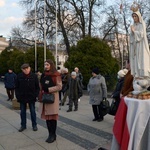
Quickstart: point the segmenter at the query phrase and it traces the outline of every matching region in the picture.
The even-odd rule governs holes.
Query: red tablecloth
[[[120,150],[127,150],[129,139],[129,133],[126,120],[127,111],[127,107],[125,103],[124,98],[122,98],[117,112],[115,117],[115,121],[113,129],[113,132],[116,139],[120,146]]]

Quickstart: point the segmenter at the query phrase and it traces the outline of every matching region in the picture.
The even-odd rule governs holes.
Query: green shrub
[[[0,75],[4,75],[8,70],[9,67],[11,67],[14,71],[16,73],[22,72],[20,68],[23,63],[29,63],[31,67],[33,72],[35,71],[35,51],[34,47],[32,48],[31,48],[24,53],[21,51],[15,48],[13,48],[13,51],[9,52],[8,52],[6,48],[0,55]],[[37,70],[40,70],[42,73],[44,69],[44,48],[42,47],[37,47]],[[54,56],[53,56],[51,51],[47,49],[46,54],[47,59],[52,59],[54,62]]]
[[[96,67],[98,67],[100,71],[100,74],[105,75],[103,76],[113,75],[117,74],[119,67],[116,59],[112,57],[111,52],[111,50],[108,44],[98,38],[92,37],[94,38],[88,37],[87,37],[82,40],[79,41],[76,46],[72,46],[71,49],[69,57],[66,63],[65,62],[65,67],[67,67],[70,71],[74,70],[75,67],[78,67],[80,70],[84,78],[83,84],[86,86],[87,86],[89,80],[92,75],[92,69]],[[110,83],[107,83],[108,87],[108,91],[112,86],[109,87]],[[113,80],[112,78],[112,80],[109,81],[112,82],[112,83],[116,81],[116,77],[113,82]]]

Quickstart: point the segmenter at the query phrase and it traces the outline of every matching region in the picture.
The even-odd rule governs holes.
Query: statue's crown
[[[132,4],[130,9],[134,12],[138,11],[138,10],[140,7],[138,3],[134,1],[133,4]]]

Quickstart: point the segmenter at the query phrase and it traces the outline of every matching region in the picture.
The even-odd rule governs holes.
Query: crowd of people
[[[75,67],[71,74],[67,68],[56,69],[54,62],[51,60],[46,60],[44,63],[44,72],[37,71],[36,73],[32,73],[30,65],[26,63],[21,66],[21,70],[22,72],[17,75],[13,72],[13,70],[9,68],[5,76],[4,82],[5,86],[8,96],[8,100],[12,100],[14,97],[14,90],[17,101],[20,103],[20,110],[21,126],[19,132],[23,131],[27,128],[26,124],[27,124],[26,114],[27,104],[29,105],[30,112],[33,131],[37,131],[38,130],[37,126],[35,106],[35,102],[39,100],[39,112],[41,115],[41,119],[45,120],[46,122],[48,133],[48,137],[45,142],[51,143],[56,140],[56,133],[58,116],[60,107],[64,105],[68,98],[68,110],[65,112],[78,111],[78,105],[80,97],[82,97],[83,93],[83,77],[81,72],[80,72],[78,67]],[[89,103],[92,105],[93,115],[94,116],[93,121],[97,121],[99,122],[104,120],[103,113],[101,109],[101,104],[100,106],[102,100],[107,98],[107,88],[105,79],[100,73],[99,68],[93,68],[91,71],[91,77],[87,85],[87,89],[89,96]],[[120,70],[118,73],[118,82],[115,90],[112,94],[112,97],[116,99],[118,106],[119,106],[121,96],[124,96],[130,91],[134,88],[126,86],[130,85],[125,83],[132,82],[133,78],[130,72],[130,67],[128,62],[125,70]],[[54,94],[54,103],[51,104],[47,103],[43,103],[42,98],[44,93],[48,94],[50,93]]]
[[[35,104],[38,100],[39,102],[39,109],[38,109],[41,116],[41,119],[45,120],[47,127],[48,133],[48,137],[45,142],[51,143],[55,141],[56,139],[57,119],[58,121],[59,106],[61,103],[62,107],[65,103],[68,96],[68,108],[67,112],[71,112],[74,106],[74,111],[78,111],[78,101],[79,99],[82,95],[82,90],[83,86],[82,81],[83,81],[83,77],[81,73],[77,67],[70,73],[67,68],[63,68],[59,70],[57,70],[53,61],[49,59],[44,62],[44,71],[42,74],[39,70],[35,73],[33,73],[31,68],[29,64],[27,63],[22,64],[21,69],[21,73],[17,74],[14,73],[12,68],[9,68],[7,73],[5,74],[4,83],[8,97],[7,101],[11,100],[11,101],[15,98],[20,104],[20,119],[21,119],[19,132],[20,132],[24,131],[27,127],[27,119],[26,115],[27,105],[29,108],[30,112],[33,131],[37,131],[38,130],[36,117]],[[43,96],[44,94],[48,95],[52,94],[54,98],[54,102],[50,104],[51,103],[45,103],[43,100]]]
[[[69,101],[68,102],[68,108],[67,112],[71,112],[74,106],[74,111],[78,111],[78,102],[83,94],[82,92],[83,88],[83,77],[81,72],[80,72],[78,67],[75,67],[71,74],[68,69],[69,68],[64,68],[57,70],[53,61],[51,60],[46,60],[44,63],[44,73],[37,72],[36,74],[32,73],[30,65],[25,63],[21,67],[22,72],[17,75],[13,72],[13,69],[9,68],[7,73],[5,75],[4,82],[6,90],[8,97],[8,101],[14,99],[14,90],[17,101],[20,103],[20,110],[21,126],[19,132],[23,131],[27,128],[26,124],[27,124],[26,114],[27,102],[30,110],[33,132],[38,130],[37,126],[35,106],[35,102],[38,100],[40,103],[39,108],[39,112],[41,115],[41,119],[44,119],[46,123],[48,132],[48,137],[45,142],[51,143],[55,141],[56,137],[57,123],[60,105],[63,106],[65,103],[68,96]],[[89,80],[87,86],[87,90],[89,94],[89,103],[92,105],[93,115],[94,116],[93,121],[97,121],[99,122],[104,120],[103,112],[100,105],[103,100],[107,98],[107,88],[105,79],[100,73],[99,68],[93,68],[91,72],[92,76]],[[142,74],[136,65],[137,58],[134,58],[131,62],[131,69],[130,66],[130,60],[128,60],[126,64],[126,69],[118,70],[118,81],[114,90],[111,97],[115,100],[117,109],[122,97],[125,97],[129,92],[133,91],[133,80],[139,78],[140,74]],[[51,103],[43,103],[43,98],[41,97],[45,94],[54,94],[54,103],[50,104]],[[132,15],[135,21],[140,13],[135,13]],[[135,32],[135,28],[132,25],[131,29],[132,33]],[[115,115],[117,111],[117,110],[113,115]],[[135,60],[135,62],[132,61]]]
[[[44,63],[44,72],[37,71],[36,73],[32,73],[30,65],[26,63],[21,66],[21,70],[22,72],[17,75],[13,72],[13,69],[9,68],[7,73],[5,75],[4,82],[7,94],[8,94],[8,100],[12,100],[15,94],[17,100],[20,104],[20,115],[21,123],[20,121],[21,128],[17,131],[22,132],[27,128],[27,121],[26,114],[27,104],[28,104],[30,112],[33,131],[37,131],[38,129],[37,125],[36,116],[35,105],[36,101],[39,101],[39,106],[38,110],[42,119],[45,120],[46,126],[47,126],[48,136],[45,141],[48,143],[53,143],[56,139],[57,122],[59,115],[59,108],[65,105],[66,100],[68,100],[68,109],[66,112],[78,111],[78,107],[80,99],[83,94],[83,77],[81,72],[80,72],[78,67],[75,67],[70,73],[68,68],[64,68],[56,69],[54,62],[51,60],[46,60]],[[94,118],[93,117],[93,121],[100,122],[104,120],[104,116],[101,108],[101,104],[102,100],[107,99],[107,88],[105,79],[100,73],[99,68],[93,68],[91,71],[91,77],[87,85],[87,91],[89,95],[89,104],[91,104]],[[118,71],[118,81],[114,90],[111,97],[115,99],[117,107],[118,109],[121,98],[122,97],[126,96],[129,92],[133,90],[132,84],[127,83],[132,83],[133,79],[131,73],[129,60],[126,65],[126,69],[121,69],[123,70]],[[50,93],[54,95],[54,103],[51,104],[47,103],[43,103],[42,95]],[[102,146],[99,150],[106,150]]]
[[[80,72],[78,67],[75,67],[71,72],[66,68],[56,69],[54,62],[51,60],[46,60],[44,63],[44,72],[42,73],[39,71],[33,73],[31,68],[28,63],[24,63],[21,67],[21,73],[16,75],[13,71],[13,69],[9,68],[7,73],[5,74],[4,83],[8,97],[7,101],[14,99],[14,93],[17,100],[20,104],[20,119],[21,119],[19,132],[23,132],[27,127],[27,119],[26,114],[27,104],[28,104],[30,112],[33,131],[38,131],[36,116],[35,103],[39,100],[39,106],[38,110],[42,119],[45,120],[46,126],[47,126],[48,136],[45,141],[48,143],[53,143],[56,139],[57,122],[59,115],[59,111],[60,107],[64,106],[67,99],[68,110],[65,112],[78,111],[78,107],[80,99],[83,94],[83,77],[81,72]],[[107,88],[105,79],[100,73],[99,68],[93,68],[91,71],[91,77],[87,85],[87,91],[89,95],[89,104],[91,104],[93,112],[93,117],[94,115],[93,121],[102,122],[104,118],[101,108],[101,101],[107,98]],[[118,82],[112,96],[117,102],[117,107],[119,107],[120,99],[123,96],[127,95],[128,92],[133,90],[132,83],[130,88],[128,82],[132,82],[133,78],[130,71],[129,61],[126,66],[127,69],[121,70],[118,73]],[[43,103],[42,98],[43,94],[48,94],[51,93],[54,95],[54,103],[51,104],[47,103]]]
[[[68,68],[64,68],[56,69],[54,62],[49,59],[44,62],[44,72],[42,73],[39,72],[33,73],[29,64],[26,63],[21,66],[21,73],[17,75],[14,73],[12,68],[9,68],[7,73],[5,74],[4,83],[8,97],[7,101],[14,99],[14,91],[17,100],[20,104],[20,110],[21,126],[19,132],[24,131],[27,127],[26,114],[27,102],[30,110],[33,132],[38,130],[37,126],[35,106],[35,102],[39,100],[39,112],[41,116],[41,119],[45,120],[47,127],[48,133],[48,137],[45,142],[51,143],[55,141],[56,139],[57,122],[59,113],[60,106],[64,106],[64,105],[68,97],[68,108],[67,112],[75,111],[78,111],[78,103],[83,94],[83,77],[78,67],[75,67],[70,73]],[[116,109],[113,115],[115,115],[119,106],[121,99],[127,95],[134,90],[132,84],[134,80],[138,80],[142,77],[149,77],[149,65],[150,67],[149,51],[146,36],[145,25],[140,13],[135,11],[132,15],[134,23],[131,27],[130,42],[130,59],[126,63],[126,69],[122,69],[118,71],[117,75],[118,81],[114,90],[111,96],[115,101]],[[91,77],[87,85],[87,89],[89,96],[89,103],[91,104],[94,116],[93,121],[97,121],[100,122],[104,120],[104,118],[101,107],[101,102],[105,99],[107,99],[107,88],[105,79],[100,73],[99,68],[93,68],[91,71]],[[50,94],[54,95],[54,101],[52,104],[43,102],[43,94]],[[99,148],[101,150],[104,148]],[[139,56],[142,54],[142,57]]]

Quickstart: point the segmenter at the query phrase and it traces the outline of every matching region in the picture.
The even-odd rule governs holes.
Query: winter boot
[[[56,139],[56,133],[57,121],[55,120],[50,120],[50,126],[51,124],[50,128],[51,132],[49,133],[51,133],[48,139],[47,140],[48,143],[53,143]]]
[[[52,133],[51,132],[51,124],[50,120],[46,120],[47,127],[49,135],[48,136],[48,137],[45,142],[48,142],[48,140],[50,137]]]

